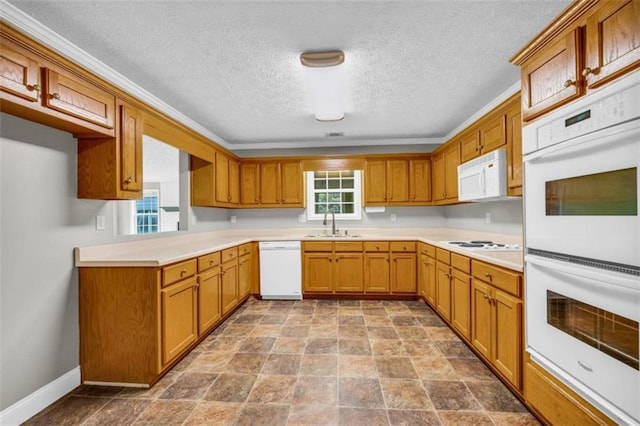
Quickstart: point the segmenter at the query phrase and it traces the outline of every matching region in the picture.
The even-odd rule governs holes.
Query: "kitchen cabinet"
[[[426,205],[431,200],[430,169],[430,162],[428,158],[406,158],[381,159],[373,158],[367,159],[365,169],[364,199],[365,205]]]
[[[241,207],[260,207],[264,208],[279,207],[304,207],[303,192],[303,177],[300,160],[290,161],[246,162],[241,163]]]
[[[192,344],[196,341],[198,336],[196,296],[196,290],[197,282],[195,277],[191,277],[165,288],[161,292],[161,323],[162,357],[163,365],[167,365]]]
[[[365,254],[364,255],[364,289],[365,293],[389,293],[390,289],[390,265],[389,242],[381,241],[368,241],[364,243]]]
[[[239,299],[241,300],[250,294],[251,290],[252,268],[252,243],[247,243],[238,247],[239,254],[238,261],[238,287]]]
[[[2,99],[8,99],[12,96],[31,102],[37,103],[39,101],[42,84],[40,80],[40,66],[35,57],[21,52],[5,44],[3,39],[2,49],[0,53],[0,89],[3,93]]]
[[[236,247],[222,251],[221,285],[222,315],[225,315],[233,310],[238,304],[240,299],[238,287],[238,252]]]
[[[305,242],[303,257],[303,293],[362,293],[364,289],[364,259],[362,242],[336,242],[325,241],[321,242]]]
[[[521,277],[517,274],[473,260],[472,265],[472,295],[471,299],[472,315],[471,341],[474,348],[488,360],[499,373],[517,389],[522,390],[522,381],[521,374],[523,346],[522,341],[522,301],[520,297],[521,287]]]
[[[333,257],[332,253],[318,252],[309,252],[305,251],[303,258],[303,293],[333,293],[333,277],[332,265]]]
[[[637,41],[640,36],[640,2],[636,0],[620,1],[575,2],[560,15],[537,37],[512,58],[511,62],[521,67],[522,101],[522,113],[524,121],[531,120],[580,97],[592,90],[616,79],[640,66],[640,45]]]
[[[439,149],[432,155],[433,171],[433,199],[436,204],[445,204],[457,202],[458,193],[457,184],[457,167],[460,163],[460,145],[458,140],[452,140]]]
[[[240,202],[240,163],[234,158],[220,151],[216,151],[213,159],[203,159],[195,156],[191,156],[191,206],[210,207],[222,207],[231,208],[238,207]]]
[[[198,312],[198,337],[202,337],[218,323],[222,317],[221,302],[221,285],[220,252],[216,252],[198,258],[198,284],[197,288]]]
[[[362,293],[364,290],[364,254],[357,252],[336,252],[334,256],[334,269],[335,289],[336,293]]]
[[[277,204],[280,202],[280,193],[279,189],[280,177],[280,165],[276,162],[271,163],[262,163],[260,166],[260,203],[264,205]]]
[[[449,265],[441,261],[436,261],[436,310],[447,322],[451,322],[451,277]]]
[[[499,108],[497,112],[493,112],[481,119],[478,124],[474,124],[471,131],[460,139],[461,163],[464,163],[479,156],[500,148],[505,147],[507,143],[506,136],[506,118]]]
[[[451,324],[461,335],[469,341],[471,338],[471,281],[470,268],[471,262],[469,258],[451,252]]]
[[[421,289],[420,294],[425,301],[433,308],[435,309],[436,305],[436,263],[435,259],[436,247],[423,243],[419,243],[420,258],[419,273],[419,288]]]
[[[506,124],[507,156],[507,179],[508,195],[513,196],[522,195],[522,174],[523,166],[522,143],[522,117],[519,93],[510,100],[505,114]]]
[[[410,176],[409,186],[411,193],[410,199],[411,203],[426,203],[431,201],[431,165],[430,160],[425,158],[426,159],[413,159],[409,161],[409,178]]]
[[[417,289],[417,272],[416,249],[416,243],[408,241],[398,242],[390,242],[391,258],[391,292],[394,294],[411,293],[415,294]]]
[[[224,153],[216,152],[215,157],[216,164],[215,175],[215,196],[216,202],[222,205],[238,205],[240,196],[239,185],[239,162]]]
[[[250,206],[260,206],[260,198],[261,195],[259,173],[259,164],[243,162],[240,165],[240,202],[243,207]]]
[[[143,174],[142,169],[143,158],[142,141],[144,122],[143,115],[138,109],[122,101],[118,101],[118,117],[116,125],[116,137],[93,137],[96,135],[87,135],[78,139],[78,198],[99,199],[137,199],[142,197]]]
[[[461,163],[463,163],[478,156],[479,155],[480,147],[479,133],[477,129],[474,128],[473,130],[464,135],[460,139],[460,147]]]

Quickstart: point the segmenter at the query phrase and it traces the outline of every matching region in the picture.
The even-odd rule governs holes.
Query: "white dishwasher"
[[[271,242],[259,242],[260,262],[260,293],[263,299],[272,300],[284,299],[289,300],[302,300],[301,277],[301,241],[271,241]]]

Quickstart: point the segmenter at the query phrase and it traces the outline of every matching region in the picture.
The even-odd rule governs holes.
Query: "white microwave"
[[[506,149],[499,149],[486,154],[462,164],[458,168],[458,197],[459,201],[493,201],[507,198],[507,174],[506,153]]]

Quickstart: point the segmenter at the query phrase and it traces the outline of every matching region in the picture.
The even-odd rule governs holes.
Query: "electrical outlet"
[[[306,222],[306,215],[303,213],[298,216],[298,222],[303,223],[301,222]]]
[[[232,223],[236,223],[237,221],[237,216],[233,215],[231,216],[230,217],[230,222]]]
[[[395,222],[397,219],[397,215],[395,214],[391,214],[390,216],[390,220],[393,222]]]
[[[101,215],[97,215],[99,216],[96,216],[96,230],[101,230],[101,231],[105,230],[106,221],[105,216]]]
[[[492,213],[489,212],[485,213],[485,223],[489,224],[490,222],[491,224],[491,214]]]

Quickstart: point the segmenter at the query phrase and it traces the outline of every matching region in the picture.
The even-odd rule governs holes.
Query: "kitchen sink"
[[[359,234],[350,234],[338,233],[334,234],[326,233],[311,233],[304,236],[307,237],[328,238],[338,238],[343,239],[356,238],[360,238],[363,237]]]

